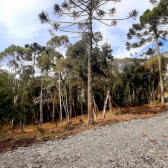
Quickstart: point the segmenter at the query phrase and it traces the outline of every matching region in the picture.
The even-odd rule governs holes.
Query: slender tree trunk
[[[61,95],[61,72],[59,70],[59,92],[60,106],[60,114],[61,126],[62,124],[62,108]]]
[[[95,120],[97,120],[97,114],[99,114],[99,110],[95,101],[95,97],[93,93],[93,103],[94,105],[93,112]]]
[[[106,110],[107,104],[109,97],[109,95],[110,91],[108,89],[106,97],[104,104],[103,113],[103,118],[105,118]]]
[[[131,98],[130,91],[130,87],[129,90],[129,99],[128,106],[131,106]]]
[[[33,63],[33,78],[34,80],[35,69],[34,71],[35,65],[35,53],[34,51]]]
[[[153,100],[155,101],[155,90],[153,86],[153,97],[154,99]]]
[[[112,111],[112,97],[110,92],[109,95],[109,110]]]
[[[16,65],[15,65],[14,69],[15,69],[14,84],[14,105],[16,105],[17,101],[16,87]],[[11,122],[11,127],[13,133],[14,131],[14,118],[12,117],[10,124]],[[14,54],[14,60],[16,64],[16,58],[16,57]]]
[[[83,101],[82,92],[83,90],[81,88],[80,95],[80,101],[81,109],[82,121],[83,119]]]
[[[20,132],[24,132],[23,125],[24,123],[23,114],[21,114],[22,120],[20,118]],[[22,104],[24,100],[24,94],[22,97]],[[25,106],[23,106],[23,110],[25,111]]]
[[[33,119],[35,124],[37,120],[36,118],[35,107],[33,107],[34,117],[33,115],[32,119],[32,121]]]
[[[54,121],[55,113],[55,100],[54,102],[55,98],[53,98],[53,108],[52,117],[52,121]]]
[[[65,111],[68,124],[70,123],[69,118],[69,114],[67,100],[67,95],[66,93],[66,97],[64,101],[63,97],[62,95],[62,100],[63,106]]]
[[[22,130],[22,123],[20,118],[20,133],[24,132]]]
[[[90,38],[89,43],[90,44],[88,56],[88,125],[93,125],[94,121],[93,116],[93,97],[92,82],[92,37],[93,39],[92,34],[92,0],[90,0],[89,9],[89,34]]]
[[[83,103],[81,101],[81,109],[82,121],[83,119]]]
[[[42,91],[43,87],[43,75],[44,77],[43,73],[44,73],[42,68],[42,75],[41,88],[41,95],[40,108],[40,126],[43,126],[43,95]]]
[[[77,100],[76,107],[77,117],[78,115],[78,105],[79,99],[78,90],[78,86],[77,89]]]
[[[73,106],[75,113],[75,120],[77,120],[76,110],[75,105],[75,99],[74,101],[75,98],[73,96]]]
[[[12,134],[14,131],[14,119],[12,117],[11,124]]]
[[[68,124],[70,124],[70,117],[69,113],[68,100],[68,96],[66,87],[65,87],[66,101],[66,108],[67,116]]]
[[[133,107],[135,104],[135,95],[134,86],[133,89]]]
[[[65,86],[65,90],[66,100],[66,110],[68,114],[69,112],[68,101],[68,97],[66,88]]]
[[[22,130],[24,133],[25,125],[25,114],[24,116],[24,120],[22,126]]]
[[[151,93],[150,86],[148,86],[148,93],[149,91],[148,96],[149,96],[148,99],[150,105],[151,99]]]
[[[67,117],[66,104],[66,103],[63,98],[63,96],[61,97],[62,99],[62,104],[66,115],[66,119]]]
[[[155,39],[157,46],[158,59],[159,67],[159,72],[160,80],[161,94],[161,104],[164,105],[164,86],[162,77],[161,66],[161,57],[159,45],[158,39],[156,36]]]
[[[70,113],[70,118],[72,124],[72,88],[69,83],[69,99]]]

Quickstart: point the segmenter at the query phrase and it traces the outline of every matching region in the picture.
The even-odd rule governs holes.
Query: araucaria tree
[[[157,7],[153,8],[153,10],[146,10],[142,16],[140,16],[140,23],[138,24],[133,24],[129,31],[127,35],[127,37],[130,41],[132,38],[132,37],[136,37],[141,40],[138,41],[138,42],[130,44],[129,42],[126,43],[128,51],[130,48],[134,48],[141,47],[147,43],[150,45],[151,44],[155,43],[157,47],[158,60],[159,66],[160,85],[161,87],[161,104],[164,105],[164,87],[162,75],[161,70],[161,59],[160,46],[164,45],[163,44],[162,40],[167,41],[166,36],[168,35],[168,31],[165,28],[166,24],[167,26],[168,12],[167,8],[168,4],[168,1],[166,0],[161,0]],[[148,53],[152,52],[152,50],[149,50]]]
[[[113,17],[116,12],[116,9],[114,8],[109,9],[107,13],[102,9],[103,7],[106,3],[115,2],[119,2],[122,0],[87,0],[89,1],[83,0],[65,0],[61,5],[57,4],[54,5],[54,13],[58,16],[66,15],[75,19],[82,17],[85,18],[80,21],[76,22],[55,21],[51,20],[50,19],[48,13],[43,11],[39,14],[39,18],[41,21],[41,23],[48,23],[53,26],[53,29],[57,31],[57,30],[67,32],[78,33],[82,37],[88,38],[87,43],[88,41],[88,87],[87,85],[88,91],[88,124],[91,125],[93,124],[93,101],[92,80],[92,59],[93,45],[93,41],[94,37],[92,29],[93,27],[93,21],[97,21],[108,26],[116,26],[117,22],[117,20],[124,20],[133,17],[133,18],[137,16],[138,12],[135,10],[129,13],[128,17],[124,18],[125,19],[104,18],[107,14]],[[77,25],[79,30],[75,31],[68,31],[67,28],[72,26],[76,26]],[[109,22],[111,23],[106,23]]]

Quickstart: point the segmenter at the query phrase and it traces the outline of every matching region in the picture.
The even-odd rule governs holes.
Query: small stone
[[[26,165],[28,166],[26,167],[31,168],[41,168],[42,166],[43,165],[33,164],[30,163]]]
[[[27,164],[27,166],[28,168],[32,168],[32,165],[31,164]]]

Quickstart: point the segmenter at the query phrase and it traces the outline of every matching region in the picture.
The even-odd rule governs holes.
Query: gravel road
[[[0,167],[9,168],[55,168],[167,168],[168,166],[168,112],[164,112],[157,116],[151,118],[141,119],[136,119],[129,121],[124,122],[120,122],[114,125],[101,127],[97,127],[96,129],[87,131],[64,140],[52,140],[33,145],[29,147],[20,147],[16,150],[10,151],[0,155]]]

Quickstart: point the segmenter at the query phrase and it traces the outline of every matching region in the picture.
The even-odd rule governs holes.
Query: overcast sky
[[[59,20],[63,19],[65,21],[69,21],[69,17],[65,17],[59,18],[53,15],[53,5],[56,3],[60,3],[64,0],[48,0],[50,1],[42,0],[0,0],[0,52],[4,51],[8,47],[12,44],[19,45],[24,47],[25,44],[31,44],[35,42],[39,43],[41,45],[46,45],[46,42],[51,38],[50,34],[47,30],[52,28],[50,25],[46,24],[45,25],[41,24],[38,18],[38,14],[43,10],[48,12],[52,19]],[[123,18],[127,17],[129,12],[135,9],[137,9],[139,13],[137,20],[130,19],[128,20],[118,22],[118,27],[107,27],[100,23],[94,22],[93,31],[98,31],[102,32],[103,36],[103,42],[100,43],[100,45],[108,40],[109,43],[111,44],[114,51],[113,55],[118,58],[129,57],[131,52],[126,51],[126,47],[125,44],[127,40],[127,34],[129,29],[133,23],[139,23],[139,16],[143,14],[146,9],[152,9],[153,7],[149,2],[149,0],[121,0],[121,3],[116,3],[110,2],[103,8],[107,10],[115,6],[117,10],[117,12],[114,18]],[[62,35],[66,33],[59,32],[55,32],[56,35]],[[135,50],[131,50],[132,53],[140,51],[142,49],[137,49]],[[72,44],[80,38],[71,40]],[[71,34],[67,34],[70,37],[74,36]]]

